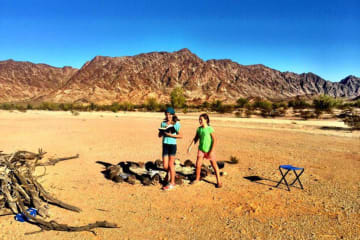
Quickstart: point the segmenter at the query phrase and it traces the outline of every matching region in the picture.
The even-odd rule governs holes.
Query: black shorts
[[[177,149],[177,145],[175,144],[163,144],[162,152],[162,156],[175,156],[176,154]]]

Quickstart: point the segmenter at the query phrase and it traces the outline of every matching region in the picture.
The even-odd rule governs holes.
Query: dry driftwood
[[[34,153],[26,151],[18,151],[12,154],[5,154],[0,150],[0,216],[21,213],[27,218],[29,222],[40,227],[42,231],[46,230],[69,231],[90,231],[95,228],[117,228],[116,224],[105,222],[107,221],[93,223],[83,226],[70,226],[65,224],[61,224],[54,221],[45,221],[44,219],[49,217],[48,211],[49,203],[71,211],[79,212],[82,210],[77,207],[70,205],[59,200],[46,191],[38,181],[39,176],[34,176],[33,173],[36,167],[43,166],[41,167],[52,166],[59,162],[72,159],[78,158],[80,155],[65,158],[49,159],[45,162],[41,161],[46,153],[39,149],[39,153]],[[32,216],[25,210],[31,207],[36,208],[39,216],[35,217]]]

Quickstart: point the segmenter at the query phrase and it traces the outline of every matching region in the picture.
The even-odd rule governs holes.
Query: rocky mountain
[[[160,101],[168,101],[171,90],[177,86],[182,87],[188,99],[195,102],[210,101],[214,99],[219,99],[232,102],[241,97],[261,97],[271,99],[283,99],[302,95],[311,96],[321,94],[326,94],[337,97],[353,98],[360,95],[360,78],[349,76],[337,83],[327,81],[312,73],[297,74],[290,72],[281,72],[262,65],[241,65],[230,60],[212,60],[204,61],[187,49],[174,52],[154,52],[128,57],[108,57],[98,56],[88,62],[79,70],[71,68],[55,68],[42,64],[18,63],[11,61],[0,62],[0,90],[7,89],[7,95],[0,101],[8,101],[23,100],[31,98],[40,101],[63,102],[91,102],[104,104],[127,101],[134,103],[143,103],[148,97],[154,97]],[[15,64],[22,64],[22,67],[15,68]],[[17,87],[15,92],[12,85]]]
[[[10,60],[5,61],[0,61],[0,102],[12,102],[35,98],[51,93],[53,91],[58,89],[64,85],[70,78],[78,70],[70,67],[57,68],[44,64],[35,64],[28,62],[21,62]]]

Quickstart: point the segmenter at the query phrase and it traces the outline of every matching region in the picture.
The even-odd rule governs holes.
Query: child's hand
[[[169,132],[164,132],[164,135],[170,137],[172,137],[172,134],[168,133]]]

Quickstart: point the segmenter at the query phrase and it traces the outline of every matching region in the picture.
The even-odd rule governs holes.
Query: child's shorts
[[[211,154],[207,153],[204,152],[199,149],[198,152],[197,157],[205,158],[209,160],[216,160],[215,155],[215,154],[213,151]]]
[[[175,144],[163,144],[162,155],[163,156],[175,156],[177,151],[177,145]]]

